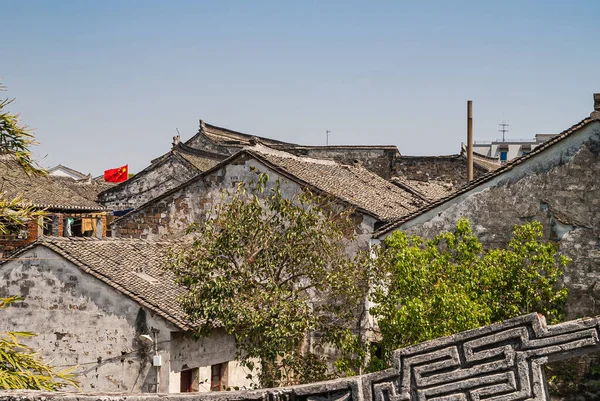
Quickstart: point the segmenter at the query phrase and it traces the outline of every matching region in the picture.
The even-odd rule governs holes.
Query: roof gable
[[[200,141],[207,141],[218,148],[222,152],[228,151],[229,153],[236,152],[243,147],[253,145],[257,142],[261,143],[271,148],[289,152],[307,150],[329,150],[333,149],[348,150],[370,150],[387,151],[399,155],[400,153],[396,145],[327,145],[323,146],[317,145],[302,145],[244,133],[226,128],[206,123],[200,119],[200,128],[198,133],[184,143],[185,146],[195,148],[195,144]]]
[[[412,212],[428,202],[424,199],[391,183],[366,169],[359,166],[350,166],[329,160],[315,159],[297,156],[261,145],[247,147],[208,170],[200,174],[181,185],[170,190],[142,205],[113,222],[113,224],[175,193],[217,171],[225,168],[245,155],[253,158],[270,169],[301,185],[305,186],[324,194],[333,196],[341,202],[355,207],[360,211],[382,221],[389,221]]]
[[[170,162],[176,161],[181,163],[188,168],[196,173],[200,173],[209,169],[218,163],[218,161],[193,154],[189,152],[182,151],[178,149],[173,149],[167,153],[151,161],[151,164],[139,172],[129,179],[104,190],[98,194],[99,198],[106,194],[120,191],[134,182],[144,178],[149,173],[153,170]]]
[[[87,175],[78,171],[65,166],[60,164],[47,170],[49,175],[53,175],[70,177],[77,180],[87,178]]]
[[[494,180],[511,171],[516,167],[524,163],[528,163],[538,156],[543,154],[548,151],[554,146],[571,137],[584,128],[594,123],[600,124],[600,116],[594,116],[584,119],[556,136],[550,140],[537,147],[527,154],[523,156],[516,158],[503,165],[499,168],[490,172],[471,182],[459,190],[448,196],[421,208],[414,212],[402,217],[394,222],[385,226],[380,230],[372,235],[374,237],[381,238],[400,227],[404,224],[418,217],[434,210],[457,198],[466,194]]]
[[[12,261],[16,260],[27,251],[39,246],[46,247],[74,264],[83,271],[102,281],[106,284],[156,313],[168,321],[183,329],[190,328],[185,319],[185,315],[177,301],[178,297],[185,293],[184,289],[175,283],[175,275],[163,269],[162,265],[167,256],[168,249],[179,242],[165,241],[160,242],[135,239],[112,239],[49,237],[43,237],[39,240],[10,257]]]

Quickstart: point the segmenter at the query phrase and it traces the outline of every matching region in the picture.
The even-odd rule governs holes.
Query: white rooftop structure
[[[498,139],[494,141],[475,141],[473,145],[473,151],[477,153],[485,156],[497,158],[503,163],[526,154],[540,145],[558,134],[543,133],[535,134],[535,138],[527,139]]]

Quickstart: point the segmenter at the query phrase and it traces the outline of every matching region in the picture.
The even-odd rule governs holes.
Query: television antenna
[[[508,126],[509,128],[509,124],[504,121],[502,121],[499,125],[500,127],[499,132],[502,132],[502,142],[505,142],[505,133],[509,131]]]

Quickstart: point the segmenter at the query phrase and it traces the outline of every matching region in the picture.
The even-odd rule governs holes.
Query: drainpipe
[[[160,386],[160,370],[162,363],[162,359],[158,351],[158,342],[157,335],[159,331],[159,330],[152,328],[151,330],[154,335],[154,348],[155,354],[153,357],[153,364],[156,368],[156,393],[160,392],[159,388]]]
[[[467,105],[467,179],[469,183],[473,180],[473,125],[472,104],[472,100],[468,100]]]

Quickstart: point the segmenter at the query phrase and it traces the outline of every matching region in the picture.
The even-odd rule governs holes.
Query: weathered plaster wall
[[[544,239],[556,242],[559,251],[573,259],[566,270],[564,280],[570,291],[566,318],[600,315],[600,179],[600,123],[594,123],[573,134],[568,138],[498,177],[404,224],[399,228],[415,234],[431,237],[443,230],[450,230],[461,216],[468,218],[482,242],[488,247],[501,247],[507,244],[514,225],[534,220],[540,221],[544,226]]]
[[[39,246],[22,254],[26,261],[20,260],[11,261],[0,266],[0,296],[21,295],[26,299],[2,311],[0,331],[31,331],[40,335],[26,341],[32,348],[41,350],[44,358],[52,361],[55,366],[67,367],[77,365],[77,371],[83,391],[128,392],[156,392],[156,367],[152,367],[153,347],[145,345],[137,338],[141,334],[150,334],[156,329],[157,349],[163,360],[163,365],[160,369],[160,392],[167,392],[171,388],[179,389],[179,372],[183,366],[194,367],[207,366],[210,375],[210,364],[214,361],[224,362],[233,359],[234,347],[232,339],[220,331],[197,343],[192,337],[106,284],[82,271],[76,266],[47,248]]]
[[[22,295],[26,301],[18,303],[4,311],[0,330],[27,330],[40,334],[27,342],[35,349],[41,349],[44,356],[58,366],[68,366],[79,365],[76,373],[81,376],[83,390],[122,391],[132,389],[136,391],[152,391],[156,373],[151,367],[151,350],[144,346],[136,337],[141,334],[148,334],[151,327],[160,330],[158,342],[168,340],[170,331],[176,329],[161,318],[156,317],[133,301],[78,268],[47,248],[38,247],[25,253],[23,257],[32,259],[27,261],[12,261],[0,266],[0,271],[4,284],[0,289],[2,295]],[[161,352],[169,352],[162,346]]]
[[[198,392],[210,391],[211,375],[211,365],[227,363],[226,375],[223,379],[227,386],[250,389],[258,383],[256,378],[249,380],[248,376],[251,372],[234,360],[236,356],[236,349],[234,339],[222,330],[216,330],[211,337],[196,339],[186,333],[180,332],[171,333],[171,359],[170,364],[171,368],[169,393],[179,393],[180,371],[199,367],[198,386]]]
[[[216,330],[212,337],[202,338],[196,340],[191,336],[181,332],[172,333],[171,342],[171,385],[169,393],[179,393],[179,374],[183,370],[199,368],[198,387],[199,392],[210,391],[211,375],[211,365],[227,363],[226,373],[223,381],[229,387],[235,387],[249,389],[258,384],[257,377],[249,380],[248,375],[253,373],[235,361],[236,353],[235,343],[232,337],[227,335],[223,330]]]
[[[254,171],[268,172],[269,176],[269,186],[273,186],[277,179],[281,180],[281,192],[286,197],[291,198],[299,194],[302,189],[299,185],[278,174],[252,158],[243,157],[234,162],[223,167],[161,199],[113,223],[113,235],[117,237],[151,239],[178,237],[182,235],[191,222],[203,220],[212,207],[222,201],[223,191],[234,191],[240,181],[249,183],[256,180],[258,174]],[[371,216],[362,216],[357,218],[357,227],[360,234],[372,233],[375,220]],[[361,243],[368,244],[367,237],[361,237]]]
[[[154,166],[150,166],[146,170],[126,181],[106,191],[99,194],[98,202],[113,210],[122,210],[137,207],[181,184],[190,179],[198,173],[198,171],[171,154],[167,160],[163,162],[159,162]]]

